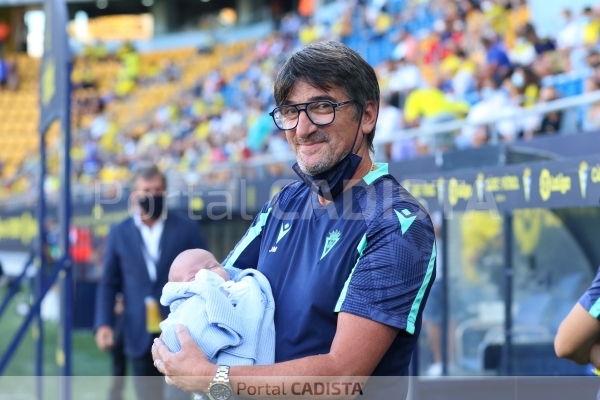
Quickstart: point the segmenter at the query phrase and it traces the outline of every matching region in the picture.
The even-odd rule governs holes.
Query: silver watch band
[[[229,376],[228,378],[229,370],[230,366],[225,366],[221,365],[223,366],[218,366],[218,368],[214,379],[213,380],[214,383],[229,383]]]

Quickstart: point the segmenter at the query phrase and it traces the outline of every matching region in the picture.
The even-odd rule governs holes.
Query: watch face
[[[221,383],[216,383],[212,385],[211,384],[209,392],[212,397],[216,400],[227,400],[231,397],[232,393],[231,389],[228,385]]]

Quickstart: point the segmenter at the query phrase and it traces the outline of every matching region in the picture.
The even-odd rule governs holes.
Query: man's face
[[[135,182],[133,197],[134,206],[140,209],[139,202],[141,198],[145,195],[164,195],[165,189],[162,178],[159,174],[149,179],[137,178]],[[145,211],[142,209],[140,210],[142,217],[146,215]]]
[[[350,151],[356,135],[359,122],[354,119],[354,108],[352,104],[348,104],[335,109],[335,120],[329,125],[321,126],[314,125],[307,116],[305,112],[300,112],[297,128],[285,131],[286,137],[291,146],[301,170],[306,174],[313,175],[329,170]],[[284,104],[292,104],[303,103],[318,100],[328,100],[335,103],[350,100],[346,94],[339,88],[333,88],[327,91],[315,88],[300,80],[294,87]],[[359,137],[356,142],[359,146],[363,139]]]
[[[165,188],[163,184],[163,180],[161,176],[157,175],[149,179],[138,178],[135,182],[135,191],[141,193],[153,195],[157,195],[164,194]]]

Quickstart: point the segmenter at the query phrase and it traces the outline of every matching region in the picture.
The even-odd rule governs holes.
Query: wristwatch
[[[218,366],[217,372],[213,381],[209,386],[208,390],[211,397],[215,400],[229,400],[232,395],[232,389],[229,383],[228,372],[229,374],[229,366]]]

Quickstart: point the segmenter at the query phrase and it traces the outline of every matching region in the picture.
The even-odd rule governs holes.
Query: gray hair
[[[138,165],[135,169],[130,183],[132,190],[135,190],[135,186],[138,179],[149,180],[153,178],[158,176],[162,179],[163,187],[166,191],[167,186],[167,182],[166,177],[159,169],[155,164],[147,162],[143,162]]]
[[[283,105],[297,82],[301,81],[321,90],[329,90],[335,87],[340,88],[350,99],[354,99],[354,118],[357,120],[365,109],[368,101],[373,101],[379,109],[380,93],[379,86],[374,69],[355,51],[343,44],[335,41],[328,41],[315,43],[307,46],[291,55],[282,65],[279,71],[274,84],[274,95],[277,106]],[[373,140],[375,133],[375,128],[368,134],[366,139],[369,150],[373,151]]]

